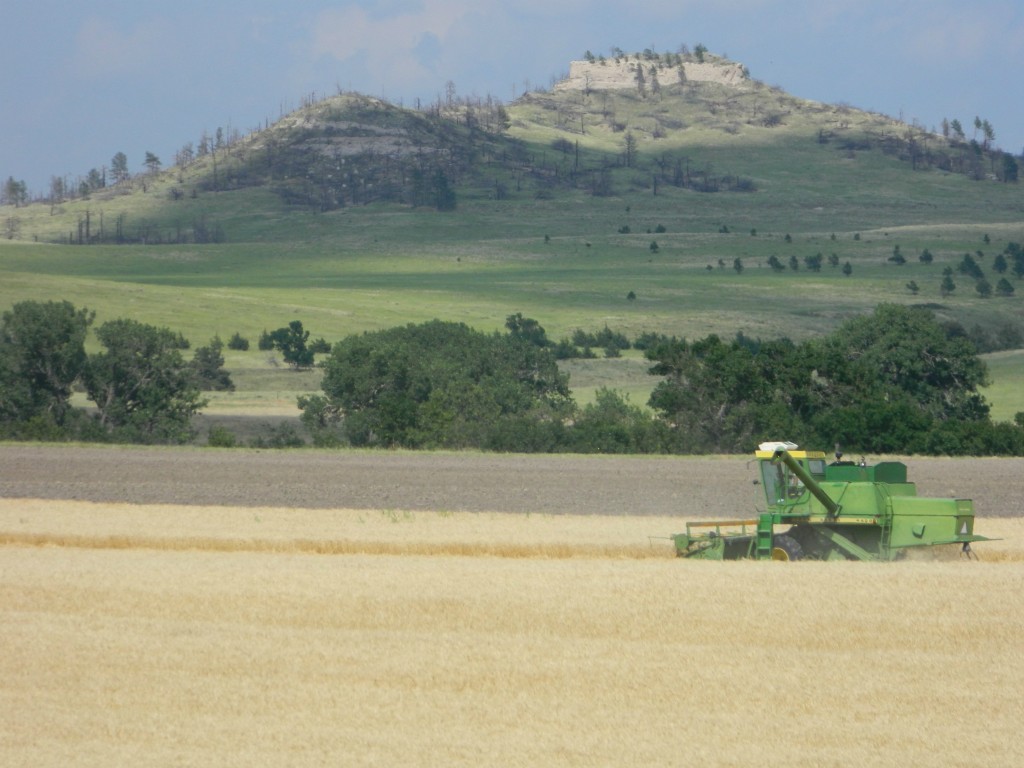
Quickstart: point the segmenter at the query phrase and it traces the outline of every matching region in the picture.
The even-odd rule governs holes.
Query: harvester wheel
[[[794,561],[802,559],[804,556],[803,548],[797,540],[786,534],[774,536],[772,552],[772,559],[780,561]]]

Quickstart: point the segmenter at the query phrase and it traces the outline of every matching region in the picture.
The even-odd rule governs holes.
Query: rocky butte
[[[568,77],[554,85],[553,91],[622,90],[636,88],[638,81],[638,68],[642,67],[643,81],[649,87],[654,87],[654,81],[665,86],[691,82],[713,83],[738,88],[751,83],[746,69],[741,64],[723,59],[716,59],[702,62],[684,61],[669,67],[660,59],[647,60],[627,57],[613,59],[571,61]]]

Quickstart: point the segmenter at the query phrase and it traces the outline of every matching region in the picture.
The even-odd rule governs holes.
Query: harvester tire
[[[804,555],[803,549],[799,542],[794,538],[785,534],[774,536],[772,552],[772,559],[780,561],[794,561],[803,559]]]

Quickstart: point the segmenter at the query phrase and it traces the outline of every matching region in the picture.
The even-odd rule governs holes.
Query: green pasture
[[[992,407],[991,414],[994,421],[1013,421],[1017,413],[1024,412],[1024,350],[1018,349],[987,354],[984,358],[989,368],[992,384],[982,392]]]
[[[254,341],[260,332],[300,319],[313,334],[334,341],[348,334],[437,318],[463,322],[483,330],[501,330],[508,315],[518,312],[538,320],[556,341],[576,329],[597,330],[606,325],[633,337],[646,330],[694,338],[714,333],[730,337],[738,331],[754,337],[800,339],[831,330],[847,316],[867,312],[881,302],[929,304],[938,314],[964,324],[996,327],[1019,317],[1021,297],[981,299],[965,278],[948,298],[938,294],[943,267],[956,264],[965,252],[994,251],[1013,234],[993,225],[983,233],[971,227],[955,230],[921,227],[852,233],[794,233],[788,243],[780,233],[698,233],[618,234],[614,231],[457,240],[437,236],[412,243],[402,237],[368,239],[357,247],[331,241],[87,247],[3,242],[0,246],[0,307],[25,299],[64,299],[96,311],[98,323],[124,315],[181,331],[196,344],[218,333],[225,340],[237,331]],[[851,263],[851,276],[826,263],[817,274],[806,269],[802,260],[817,253]],[[775,273],[766,264],[773,254],[786,264],[795,255],[801,268]],[[898,244],[908,261],[900,267],[887,261]],[[925,246],[936,256],[931,266],[920,263],[916,257]],[[905,287],[912,279],[921,289],[916,297]],[[742,274],[732,269],[736,257],[744,263]],[[336,216],[344,230],[344,211]]]

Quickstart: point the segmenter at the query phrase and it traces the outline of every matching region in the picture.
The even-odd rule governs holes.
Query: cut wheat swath
[[[110,549],[146,549],[271,552],[321,554],[452,555],[523,558],[618,557],[633,558],[672,557],[674,548],[668,536],[686,528],[686,518],[663,516],[516,515],[497,513],[465,513],[386,510],[344,510],[116,504],[28,499],[0,499],[0,544]],[[1017,518],[981,519],[978,529],[999,540],[975,546],[981,560],[1024,560],[1024,522]],[[949,547],[911,554],[912,559],[939,560],[958,559],[959,548]]]

